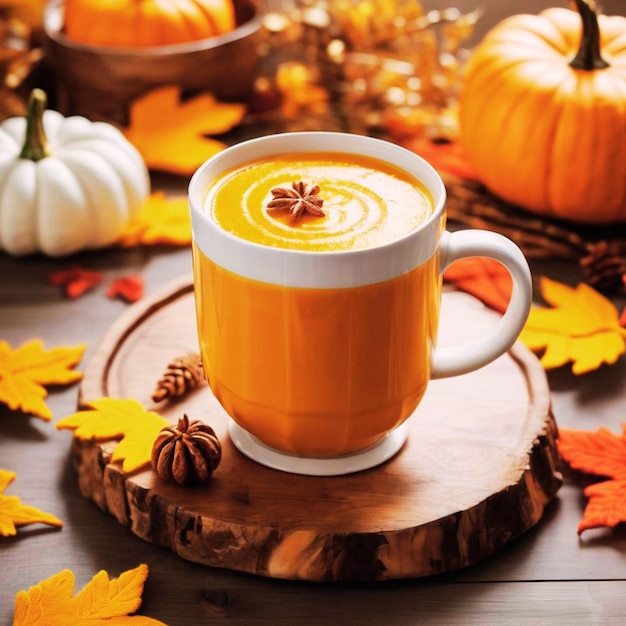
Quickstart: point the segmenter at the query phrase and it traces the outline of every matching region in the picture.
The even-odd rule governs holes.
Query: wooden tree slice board
[[[205,383],[178,401],[155,405],[149,398],[171,359],[198,350],[191,278],[185,278],[145,301],[133,305],[112,326],[88,364],[80,390],[80,404],[102,397],[135,398],[175,422],[184,412],[213,426],[223,445],[222,461],[207,486],[189,488],[161,481],[150,468],[128,476],[109,458],[117,442],[98,443],[74,438],[72,448],[81,492],[145,541],[164,546],[190,561],[271,577],[317,581],[378,580],[426,576],[461,568],[480,561],[537,523],[561,484],[556,445],[557,427],[551,411],[549,390],[543,369],[532,353],[518,343],[498,360],[475,373],[431,382],[424,400],[409,421],[408,441],[396,456],[378,467],[345,476],[315,477],[285,473],[259,465],[239,452],[228,438],[228,418]],[[494,323],[494,314],[466,293],[446,292],[443,298],[441,332],[447,343],[462,340]]]

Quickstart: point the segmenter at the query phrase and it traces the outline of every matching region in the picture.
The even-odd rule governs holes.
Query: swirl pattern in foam
[[[342,154],[305,153],[296,155],[287,154],[253,162],[227,172],[212,184],[208,191],[204,209],[222,228],[241,238],[267,246],[312,251],[328,251],[370,248],[396,240],[419,227],[431,214],[433,204],[429,194],[421,183],[399,168],[366,156]],[[292,183],[301,180],[308,185],[316,184],[320,186],[319,196],[324,200],[323,209],[325,216],[319,217],[306,214],[295,220],[284,210],[267,209],[267,205],[272,198],[271,189],[278,187],[291,188]]]

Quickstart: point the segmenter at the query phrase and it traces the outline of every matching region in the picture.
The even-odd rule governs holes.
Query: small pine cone
[[[158,382],[156,387],[151,397],[154,402],[159,402],[165,399],[181,397],[194,388],[204,379],[204,372],[200,355],[191,353],[175,359],[168,365],[166,372]]]
[[[584,272],[586,283],[598,290],[604,292],[610,292],[623,287],[624,283],[623,278],[626,274],[626,244],[621,241],[602,241],[587,244],[587,255],[580,259],[580,264]]]
[[[156,438],[153,445],[151,459],[153,468],[159,477],[165,480],[172,480],[182,485],[202,484],[208,480],[221,461],[221,445],[213,429],[205,423],[199,420],[190,421],[186,413],[183,418],[179,418],[177,427],[171,426],[162,429]]]

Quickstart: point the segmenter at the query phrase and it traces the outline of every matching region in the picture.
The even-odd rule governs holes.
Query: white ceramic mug
[[[214,393],[233,420],[232,438],[242,451],[263,463],[291,471],[295,461],[278,462],[283,457],[330,460],[363,453],[388,440],[414,412],[430,379],[458,375],[480,368],[508,350],[516,340],[526,320],[533,299],[529,266],[518,246],[500,234],[481,230],[445,231],[446,192],[442,180],[433,167],[418,155],[390,142],[362,136],[327,132],[304,132],[267,136],[233,145],[204,163],[190,180],[189,192],[193,237],[194,278],[198,329],[205,374]],[[249,162],[291,153],[313,153],[366,155],[401,168],[425,187],[432,198],[432,213],[419,227],[384,245],[349,251],[306,251],[278,248],[245,240],[226,231],[211,216],[205,205],[209,188],[225,172]],[[507,267],[513,279],[512,297],[505,313],[489,332],[462,345],[436,347],[443,270],[455,260],[475,256],[495,258]],[[399,436],[381,458],[399,449],[403,438]],[[230,211],[242,211],[235,201]]]

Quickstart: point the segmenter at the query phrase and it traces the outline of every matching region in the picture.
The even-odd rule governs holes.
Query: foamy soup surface
[[[249,163],[223,173],[208,189],[204,209],[224,230],[246,240],[273,247],[317,251],[332,251],[370,248],[395,240],[418,228],[432,213],[433,202],[424,185],[401,169],[387,163],[362,155],[326,153],[300,153],[281,155]],[[323,217],[306,213],[295,219],[285,209],[271,209],[267,206],[273,198],[272,189],[281,188],[292,189],[292,183],[302,181],[308,188],[317,184],[320,189],[317,195],[323,200]]]

